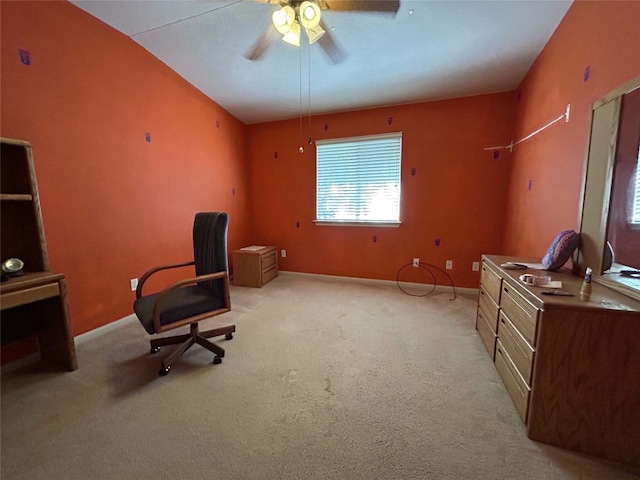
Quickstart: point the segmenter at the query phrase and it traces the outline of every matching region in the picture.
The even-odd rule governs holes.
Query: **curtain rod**
[[[531,138],[537,134],[543,131],[552,125],[563,119],[565,120],[565,124],[569,122],[570,110],[570,104],[568,104],[564,113],[544,126],[540,128],[526,136],[514,142],[514,141],[507,145],[490,147],[484,148],[485,151],[497,150],[502,149],[507,149],[512,153],[513,148],[520,143],[525,141]]]

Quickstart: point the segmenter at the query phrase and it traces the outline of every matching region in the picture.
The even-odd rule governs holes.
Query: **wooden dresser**
[[[238,286],[261,287],[268,282],[277,276],[278,272],[277,255],[277,250],[275,246],[250,246],[234,251],[232,255],[233,265],[233,283]]]
[[[640,302],[600,285],[593,283],[590,301],[582,301],[579,294],[582,279],[567,272],[544,272],[563,284],[562,290],[574,293],[571,297],[541,295],[547,288],[526,285],[518,279],[523,273],[542,274],[539,270],[507,270],[499,266],[505,262],[540,263],[540,259],[493,256],[483,256],[476,327],[503,382],[526,426],[528,438],[592,455],[640,466]]]

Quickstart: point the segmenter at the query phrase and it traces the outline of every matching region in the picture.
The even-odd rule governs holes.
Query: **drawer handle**
[[[500,354],[502,355],[503,354],[500,348],[498,347],[497,349]]]
[[[500,319],[502,324],[504,325],[505,323],[504,319],[502,318]]]
[[[504,292],[509,293],[509,291],[507,287],[503,288]]]

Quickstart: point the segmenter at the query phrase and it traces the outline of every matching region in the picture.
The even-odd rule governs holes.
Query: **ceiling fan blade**
[[[263,32],[253,45],[245,54],[246,58],[252,61],[259,60],[264,54],[271,44],[279,35],[272,22],[269,22],[269,25],[265,28]]]
[[[344,49],[338,45],[336,41],[330,32],[330,30],[327,26],[323,20],[321,20],[320,25],[325,31],[324,35],[318,39],[317,43],[320,45],[332,63],[337,64],[343,61],[348,55]]]
[[[399,10],[400,4],[400,0],[322,0],[329,11],[349,11],[368,12],[391,13],[395,14]]]

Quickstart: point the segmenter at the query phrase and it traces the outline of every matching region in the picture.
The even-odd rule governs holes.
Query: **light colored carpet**
[[[221,343],[228,351],[222,365],[211,365],[212,354],[197,346],[188,351],[165,378],[157,375],[160,359],[171,347],[149,356],[148,337],[134,318],[77,339],[79,371],[61,372],[38,363],[2,375],[1,470],[2,480],[75,479],[603,479],[640,478],[638,470],[534,442],[527,438],[524,427],[474,328],[476,302],[468,296],[451,301],[447,290],[427,297],[411,297],[392,284],[355,282],[285,273],[261,289],[232,287],[233,312],[205,322],[202,328],[228,322],[237,323],[235,339]]]

